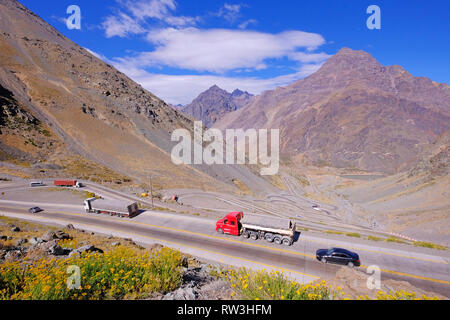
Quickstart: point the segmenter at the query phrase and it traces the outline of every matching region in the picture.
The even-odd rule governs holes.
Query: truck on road
[[[216,226],[216,231],[221,234],[227,234],[237,236],[241,236],[247,239],[250,238],[253,240],[263,239],[269,242],[273,242],[277,244],[282,244],[288,246],[293,244],[296,231],[296,223],[289,219],[275,218],[265,216],[249,215],[244,216],[244,212],[231,212],[225,217],[217,221]]]
[[[136,202],[115,200],[110,200],[93,198],[89,198],[84,201],[85,211],[88,213],[104,214],[112,216],[131,218],[135,217],[139,212],[138,206]]]
[[[76,180],[55,180],[54,183],[55,186],[60,187],[72,187],[81,188],[82,186],[82,184]]]
[[[44,182],[40,181],[32,181],[34,182],[30,182],[30,187],[38,187],[45,186]]]

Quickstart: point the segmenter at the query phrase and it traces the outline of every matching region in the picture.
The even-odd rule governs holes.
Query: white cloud
[[[310,53],[298,52],[294,52],[289,55],[290,59],[299,61],[303,63],[316,63],[321,62],[328,59],[331,56],[325,53]]]
[[[102,24],[102,26],[105,31],[106,37],[110,38],[116,36],[121,37],[125,37],[131,34],[140,34],[145,33],[145,29],[131,17],[121,12],[120,12],[115,16],[111,16],[107,17],[105,21]]]
[[[246,29],[249,25],[253,24],[257,24],[257,20],[253,19],[249,19],[249,20],[242,22],[244,23],[239,24],[239,29]]]
[[[201,19],[197,17],[175,16],[170,12],[176,10],[177,5],[174,0],[142,0],[138,1],[122,0],[117,0],[122,6],[124,10],[128,10],[129,14],[126,14],[120,11],[115,15],[108,16],[102,24],[102,27],[105,31],[106,36],[109,38],[116,36],[121,37],[125,37],[134,34],[141,34],[147,32],[147,19],[155,19],[163,22],[171,26],[182,27],[194,25]]]
[[[221,8],[217,14],[217,16],[222,17],[228,21],[228,22],[233,23],[241,17],[240,10],[241,12],[242,5],[236,4],[231,4],[225,3],[223,7]]]
[[[155,30],[147,35],[147,39],[156,46],[156,50],[149,52],[144,52],[135,57],[128,57],[119,59],[121,62],[140,67],[147,67],[166,66],[190,70],[222,73],[226,71],[244,68],[262,69],[267,67],[266,60],[275,58],[294,57],[300,48],[315,49],[326,42],[321,35],[299,31],[287,31],[277,34],[266,33],[253,31],[222,29],[205,29],[190,28],[180,29],[168,28],[159,30]],[[307,60],[310,53],[305,53],[301,56],[293,58],[293,60]],[[316,62],[317,57],[311,56],[311,62]]]
[[[126,5],[129,9],[133,16],[141,20],[142,20],[148,17],[157,19],[162,20],[167,17],[171,15],[170,12],[176,9],[176,2],[172,0],[153,0],[149,1],[126,1]]]
[[[117,68],[142,85],[142,86],[167,102],[175,105],[180,104],[187,105],[202,92],[215,84],[224,89],[230,92],[237,88],[247,91],[253,94],[259,94],[264,91],[273,89],[278,86],[285,86],[305,77],[313,73],[319,69],[322,64],[307,64],[301,67],[297,72],[267,79],[261,79],[254,77],[229,77],[209,75],[170,75],[150,73],[142,69],[133,68],[117,63],[113,63]]]
[[[153,46],[152,51],[142,52],[132,56],[115,58],[111,61],[101,55],[91,51],[90,52],[123,72],[147,89],[171,104],[188,104],[200,93],[215,84],[229,91],[237,88],[256,94],[281,86],[287,85],[316,71],[329,56],[315,51],[326,42],[320,34],[298,31],[285,31],[278,34],[245,30],[250,25],[258,23],[255,19],[241,20],[241,10],[247,5],[225,3],[218,13],[209,13],[222,18],[233,24],[240,20],[239,29],[201,29],[194,27],[203,18],[174,15],[178,4],[173,0],[116,0],[121,6],[121,10],[105,19],[103,26],[107,37],[124,37],[135,34],[145,34],[147,41]],[[243,77],[244,72],[251,72],[276,66],[276,59],[287,59],[297,66],[297,71],[285,75],[269,78]],[[168,67],[179,69],[189,75],[166,75],[147,70]],[[160,28],[150,28],[152,20],[159,23]],[[242,74],[238,77],[225,76],[226,71],[230,74]],[[201,75],[204,71],[214,75]]]

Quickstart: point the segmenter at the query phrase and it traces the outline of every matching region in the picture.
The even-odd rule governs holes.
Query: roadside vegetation
[[[328,233],[326,234],[330,234],[341,235],[344,233],[338,231],[328,230],[324,232]]]
[[[277,271],[273,271],[269,272],[264,270],[256,272],[248,270],[244,268],[238,269],[228,269],[217,274],[229,282],[234,291],[233,295],[235,299],[252,300],[440,300],[436,297],[430,296],[423,294],[420,295],[415,292],[409,292],[402,290],[385,292],[380,290],[376,294],[375,298],[371,298],[367,295],[354,297],[347,293],[340,287],[333,287],[324,280],[318,281],[308,284],[301,284],[295,281],[290,280],[284,273]]]
[[[346,236],[351,237],[361,238],[361,235],[358,233],[346,233]]]
[[[143,254],[124,247],[118,247],[104,254],[94,253],[84,253],[80,256],[63,259],[42,259],[28,265],[18,262],[6,263],[0,266],[0,298],[10,300],[77,300],[132,299],[146,298],[153,292],[165,293],[175,290],[182,282],[181,260],[182,254],[166,247],[154,253],[147,252]],[[69,289],[67,283],[69,266],[76,266],[80,268],[81,276],[81,287],[77,289]]]
[[[390,242],[403,244],[407,244],[409,243],[405,241],[392,236],[390,237],[385,240],[386,242]]]
[[[71,237],[60,240],[56,239],[56,244],[64,249],[76,249],[88,245],[101,249],[100,251],[84,252],[70,256],[55,256],[47,253],[45,248],[46,243],[33,245],[32,241],[42,237],[44,231],[51,232],[59,229],[52,227],[46,227],[33,223],[6,217],[0,216],[0,295],[0,300],[80,300],[144,299],[155,293],[164,294],[176,289],[183,283],[182,252],[159,246],[152,249],[146,249],[136,244],[130,239],[125,239],[109,236],[102,236],[69,227],[61,230]],[[69,289],[67,282],[70,275],[68,271],[68,266],[76,266],[80,268],[81,280],[79,289]],[[7,253],[17,250],[19,241],[21,248],[29,250],[19,258],[11,258]],[[17,227],[16,231],[10,230]]]
[[[417,241],[413,243],[415,244],[413,245],[423,247],[434,249],[441,250],[447,250],[448,248],[444,246],[428,242],[418,241]]]
[[[229,269],[220,275],[229,282],[234,291],[234,295],[237,299],[252,300],[331,300],[338,297],[339,293],[333,291],[324,281],[314,284],[303,285],[291,280],[286,277],[284,273],[277,271],[268,272],[264,271],[255,272],[242,268],[237,270],[233,269]]]
[[[377,292],[376,299],[377,300],[440,300],[439,298],[425,295],[426,294],[418,295],[417,293],[413,292],[409,292],[402,290],[394,292],[390,291],[386,293],[386,292],[381,291]],[[361,296],[357,299],[360,300],[368,300],[370,299],[366,296]]]

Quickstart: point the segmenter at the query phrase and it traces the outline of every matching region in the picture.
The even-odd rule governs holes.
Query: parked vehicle
[[[36,213],[44,211],[40,208],[38,207],[34,207],[29,209],[29,213],[35,214]]]
[[[277,244],[282,244],[289,246],[293,244],[296,231],[296,224],[288,219],[271,218],[266,216],[246,215],[244,220],[244,212],[231,212],[224,218],[217,221],[216,226],[216,232],[223,234],[227,234],[237,236],[241,236],[247,239],[250,238],[253,240],[263,239],[269,242],[274,242]]]
[[[30,187],[36,187],[45,186],[45,184],[41,181],[37,182],[30,182]]]
[[[136,202],[131,202],[115,200],[110,200],[91,198],[84,201],[85,211],[89,213],[106,214],[106,215],[122,217],[132,218],[138,215],[139,211],[138,206]]]
[[[332,263],[336,264],[347,265],[351,267],[356,266],[361,266],[359,255],[355,253],[345,249],[339,248],[333,248],[331,249],[321,249],[317,250],[316,255],[317,260],[326,263]]]
[[[76,180],[55,180],[54,183],[55,186],[62,187],[73,187],[80,188],[84,186],[79,182]]]

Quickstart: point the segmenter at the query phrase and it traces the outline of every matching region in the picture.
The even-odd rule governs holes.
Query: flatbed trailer
[[[104,214],[106,215],[122,217],[128,218],[132,218],[138,215],[139,211],[138,206],[136,202],[115,200],[109,200],[103,199],[91,198],[84,201],[85,211],[88,213]]]

